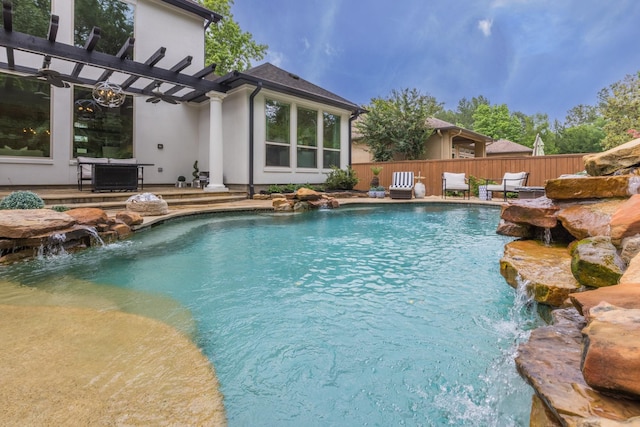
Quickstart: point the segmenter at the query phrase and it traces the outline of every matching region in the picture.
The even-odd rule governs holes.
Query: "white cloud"
[[[285,60],[285,56],[283,52],[273,51],[269,50],[266,55],[265,58],[265,62],[269,62],[274,65],[282,68],[282,64]]]
[[[307,51],[311,46],[310,42],[309,41],[305,36],[302,40],[303,45],[304,47],[303,51]]]
[[[486,37],[490,36],[491,34],[492,27],[493,23],[493,21],[488,19],[483,19],[485,20],[480,20],[478,23],[478,27],[484,35]]]

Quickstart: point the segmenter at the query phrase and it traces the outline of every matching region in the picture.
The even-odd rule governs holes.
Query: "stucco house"
[[[135,158],[138,163],[144,163],[144,184],[173,184],[180,175],[190,177],[196,159],[200,170],[209,172],[209,184],[204,191],[228,191],[230,187],[253,191],[256,186],[297,182],[322,183],[331,166],[346,167],[350,161],[350,124],[361,110],[357,105],[270,64],[220,77],[214,75],[215,64],[204,65],[204,32],[209,25],[215,25],[222,17],[191,0],[105,0],[102,19],[88,0],[51,1],[41,17],[30,8],[47,0],[24,0],[13,6],[4,2],[0,32],[0,186],[72,185],[77,182],[76,158],[81,157],[118,159]]]
[[[425,150],[424,159],[431,159],[438,160],[456,158],[486,157],[486,148],[493,140],[492,138],[436,118],[428,118],[428,124],[433,130],[432,134],[425,142]],[[352,158],[354,163],[364,163],[372,161],[372,157],[360,135],[354,130],[353,137],[353,141]],[[399,158],[395,160],[403,160]]]

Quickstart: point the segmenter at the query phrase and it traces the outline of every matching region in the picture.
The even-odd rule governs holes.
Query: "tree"
[[[601,117],[596,106],[580,104],[568,110],[565,120],[564,127],[570,127],[588,124],[593,124]]]
[[[20,32],[40,37],[46,37],[48,32],[50,12],[50,0],[13,0],[13,22],[14,30]]]
[[[520,120],[517,116],[511,114],[506,104],[491,106],[484,104],[480,104],[473,115],[474,123],[474,131],[491,137],[495,139],[505,139],[519,143],[523,140],[523,126]]]
[[[601,142],[605,136],[605,132],[601,129],[605,121],[601,119],[597,123],[591,124],[582,124],[564,129],[560,130],[556,139],[556,146],[558,154],[577,153],[590,153],[602,151],[602,147]]]
[[[251,67],[251,61],[263,59],[268,48],[267,44],[259,44],[254,41],[251,33],[242,31],[238,23],[234,21],[231,11],[232,0],[200,0],[205,7],[223,16],[222,20],[216,24],[210,25],[205,34],[205,51],[206,63],[217,63],[216,74],[223,75],[234,70],[243,71]]]
[[[133,36],[134,30],[133,13],[133,6],[127,3],[116,0],[75,0],[74,7],[75,22],[74,23],[74,42],[76,46],[84,46],[94,26],[101,29],[100,39],[95,50],[114,55],[117,53],[129,37]]]
[[[362,135],[365,142],[369,147],[375,161],[390,161],[397,155],[408,160],[413,160],[422,158],[425,148],[425,142],[434,130],[427,124],[427,119],[442,111],[442,105],[434,97],[420,93],[417,89],[403,89],[399,91],[393,90],[388,98],[373,98],[369,106],[365,107],[368,111],[356,124],[356,128]]]
[[[474,128],[474,123],[473,116],[479,105],[490,105],[489,99],[481,95],[479,97],[474,97],[469,100],[465,97],[459,100],[457,108],[455,111],[451,110],[444,111],[436,116],[438,118],[466,129],[473,130]]]
[[[609,149],[629,141],[633,138],[631,131],[640,129],[640,71],[634,75],[626,75],[623,80],[619,81],[600,91],[598,95],[600,112],[605,120],[603,129],[606,134],[602,142],[604,148]]]

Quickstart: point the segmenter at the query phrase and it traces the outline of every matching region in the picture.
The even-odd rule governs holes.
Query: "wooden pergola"
[[[96,51],[95,48],[100,39],[101,31],[99,27],[94,27],[83,47],[73,46],[55,41],[58,31],[59,19],[58,15],[51,15],[47,37],[43,38],[24,33],[13,31],[13,13],[11,1],[3,0],[2,11],[3,26],[0,30],[0,46],[6,49],[7,62],[0,62],[0,69],[21,76],[38,78],[59,87],[69,87],[67,82],[90,86],[111,79],[127,93],[147,96],[172,103],[185,102],[200,103],[206,101],[208,92],[226,92],[228,88],[205,78],[215,72],[216,64],[211,64],[192,75],[181,72],[191,64],[193,58],[189,55],[167,69],[157,66],[165,56],[166,48],[160,47],[145,62],[137,62],[131,59],[135,40],[132,36],[126,40],[116,55],[112,55]],[[22,65],[16,61],[15,51],[25,52],[42,58],[42,67],[38,69],[26,65]],[[65,74],[51,69],[52,60],[56,60],[56,65],[62,69],[73,69]],[[208,23],[220,21],[221,16],[212,12]],[[88,76],[100,74],[97,78]],[[174,3],[178,0],[172,0],[167,3]]]

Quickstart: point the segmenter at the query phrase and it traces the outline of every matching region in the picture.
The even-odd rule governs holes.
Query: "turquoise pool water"
[[[348,207],[299,215],[250,214],[218,215],[171,222],[139,234],[127,242],[9,268],[6,273],[22,283],[50,287],[53,292],[71,278],[137,291],[128,305],[149,304],[145,297],[168,296],[190,309],[196,323],[196,341],[213,362],[224,393],[229,426],[441,426],[527,426],[532,391],[517,374],[513,361],[516,346],[538,322],[537,317],[499,275],[499,258],[508,239],[494,234],[500,214],[496,208],[446,205],[413,205],[385,207]]]

